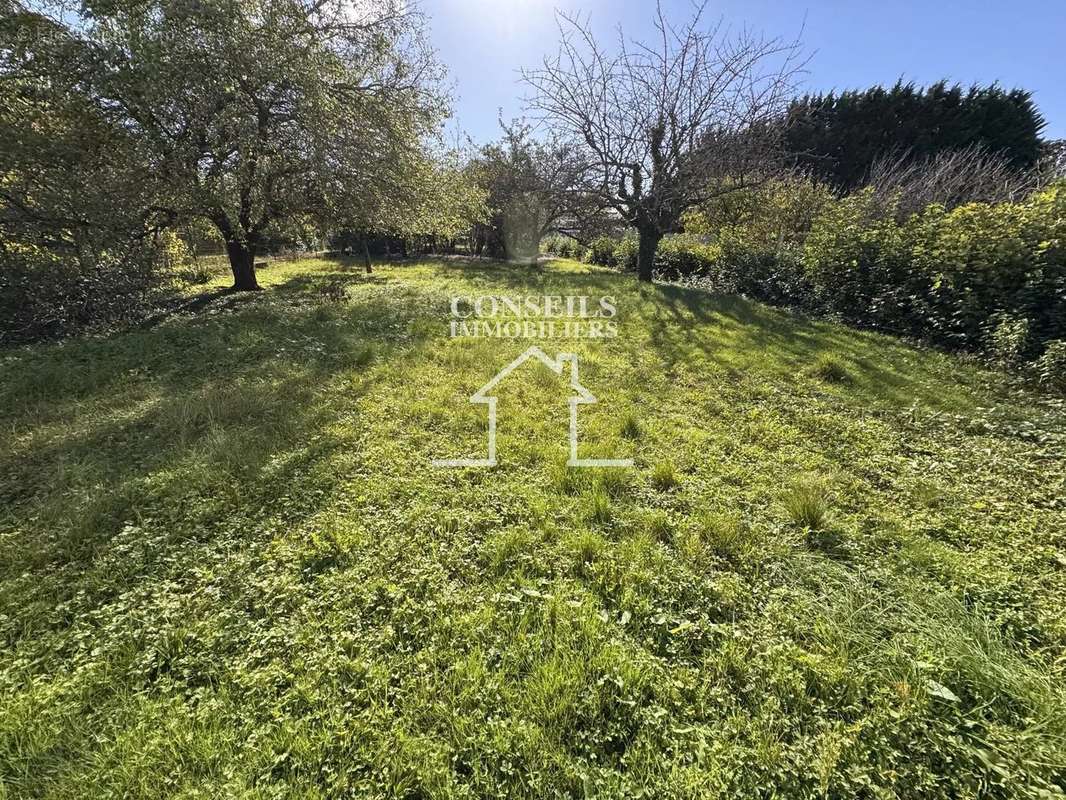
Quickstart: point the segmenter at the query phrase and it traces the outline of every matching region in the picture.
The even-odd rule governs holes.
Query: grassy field
[[[539,268],[447,262],[382,266],[371,276],[333,261],[276,264],[261,274],[266,293],[213,296],[151,326],[118,335],[0,353],[0,798],[29,797],[901,797],[1062,797],[1066,781],[1066,532],[1063,406],[956,358],[729,297],[658,285],[564,261]],[[498,468],[443,471],[431,459],[484,456],[486,413],[466,398],[533,341],[448,337],[449,296],[462,294],[612,295],[618,308],[616,339],[535,341],[580,356],[582,383],[601,400],[581,410],[582,456],[633,457],[634,469],[568,470],[566,385],[531,362],[500,387]]]

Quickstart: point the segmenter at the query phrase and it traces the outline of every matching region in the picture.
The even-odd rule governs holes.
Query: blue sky
[[[803,28],[802,44],[812,56],[803,88],[814,91],[894,83],[900,77],[922,84],[945,78],[965,84],[994,82],[1029,89],[1048,123],[1045,138],[1066,138],[1066,0],[1015,0],[1011,2],[952,2],[944,0],[873,2],[866,0],[811,0],[807,3],[776,0],[714,0],[707,7],[708,18],[737,26],[745,24],[770,36],[794,37]],[[537,66],[545,53],[554,51],[557,34],[554,17],[555,7],[589,14],[594,27],[608,36],[619,23],[633,39],[648,35],[655,2],[644,0],[624,4],[593,0],[425,0],[419,5],[429,17],[432,40],[442,61],[448,66],[456,97],[454,124],[481,142],[497,137],[497,109],[503,107],[505,119],[521,114],[523,89],[516,73],[521,66]],[[692,8],[688,0],[665,0],[664,7],[671,18],[683,19]]]

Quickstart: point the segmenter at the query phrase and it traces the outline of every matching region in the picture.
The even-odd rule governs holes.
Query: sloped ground
[[[1057,797],[1066,785],[1066,523],[1063,404],[1021,392],[957,359],[731,298],[655,285],[565,262],[538,269],[448,262],[383,267],[370,277],[331,261],[275,266],[263,276],[271,290],[252,296],[220,296],[146,330],[6,353],[0,362],[0,796],[495,797]],[[541,342],[448,338],[450,295],[611,294],[619,310],[617,339]],[[435,470],[430,459],[484,455],[485,413],[466,398],[531,343],[579,355],[582,381],[602,402],[581,410],[582,455],[634,457],[634,470],[566,470],[566,386],[534,364],[512,375],[500,397],[500,466],[493,470]]]

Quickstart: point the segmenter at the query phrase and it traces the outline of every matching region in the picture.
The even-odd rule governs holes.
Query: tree
[[[539,251],[539,241],[551,231],[562,230],[570,233],[597,213],[597,209],[580,189],[587,162],[582,153],[567,140],[550,131],[538,140],[531,125],[521,120],[505,123],[500,120],[503,136],[499,141],[481,147],[470,161],[469,169],[474,179],[485,191],[489,208],[489,219],[475,228],[475,249],[479,254],[486,248],[490,256],[517,259],[535,259]]]
[[[399,240],[405,252],[408,240],[417,239],[434,241],[454,239],[487,217],[484,191],[462,163],[458,151],[438,153],[415,152],[402,170],[390,170],[402,176],[403,181],[391,185],[389,191],[362,193],[358,186],[340,187],[334,196],[343,208],[337,215],[339,224],[333,238],[343,247],[358,247],[363,251],[367,272],[371,271],[368,239],[373,236]]]
[[[173,225],[198,216],[212,221],[225,242],[236,290],[258,289],[254,261],[268,228],[296,216],[312,217],[324,224],[360,214],[361,206],[380,207],[383,197],[426,163],[423,139],[435,131],[447,108],[438,87],[439,70],[421,37],[421,18],[397,0],[199,0],[194,4],[181,0],[85,0],[76,19],[59,25],[68,39],[80,46],[81,91],[103,114],[134,139],[144,156],[143,180],[156,186],[154,209]]]
[[[900,81],[888,89],[878,86],[863,90],[802,97],[791,104],[788,114],[787,147],[797,165],[807,169],[843,191],[855,189],[867,180],[876,161],[887,159],[923,163],[944,152],[976,149],[1002,160],[1013,171],[1025,171],[1036,165],[1041,153],[1040,135],[1045,123],[1034,104],[1030,93],[1019,89],[1005,90],[998,86],[963,88],[941,81],[924,88]]]
[[[130,133],[114,123],[83,91],[83,51],[50,19],[0,0],[0,165],[0,340],[26,340],[61,334],[83,325],[133,318],[143,311],[148,297],[165,283],[166,273],[160,237],[163,220],[152,208],[154,197],[146,182],[139,146]]]
[[[714,196],[746,186],[772,173],[776,167],[775,142],[779,135],[778,123],[792,90],[799,52],[797,44],[756,37],[746,32],[732,36],[719,25],[702,29],[702,6],[683,27],[668,23],[659,7],[655,22],[657,37],[654,43],[627,42],[620,33],[616,52],[607,52],[597,40],[587,21],[560,15],[560,50],[538,69],[524,71],[524,80],[534,90],[530,103],[560,135],[567,135],[585,157],[584,191],[639,232],[638,273],[640,280],[651,281],[654,254],[663,235],[678,229],[684,211]]]

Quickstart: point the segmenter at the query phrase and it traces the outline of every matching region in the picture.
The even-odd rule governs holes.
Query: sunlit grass
[[[657,285],[563,261],[537,268],[451,262],[380,265],[367,276],[356,263],[274,263],[259,275],[267,291],[245,296],[220,293],[150,328],[4,353],[0,367],[0,797],[205,796],[661,797],[849,796],[952,797],[971,786],[990,796],[1054,794],[1066,739],[1063,508],[1063,410],[959,359],[733,298]],[[580,409],[581,456],[634,458],[634,469],[567,468],[568,387],[545,368],[518,371],[500,393],[499,467],[492,470],[434,469],[432,459],[485,456],[487,412],[468,398],[530,342],[448,338],[448,297],[457,294],[612,294],[620,313],[617,339],[538,341],[549,354],[576,353],[583,383],[601,402]]]

